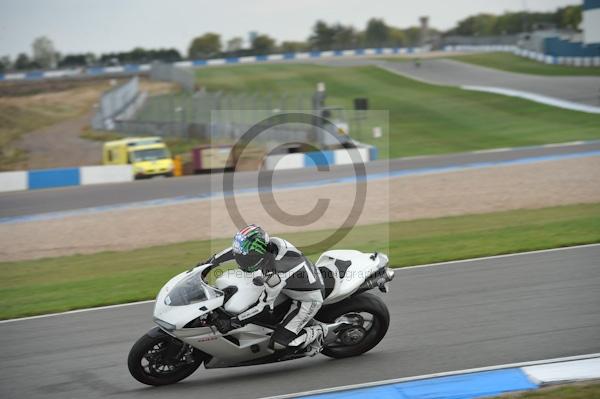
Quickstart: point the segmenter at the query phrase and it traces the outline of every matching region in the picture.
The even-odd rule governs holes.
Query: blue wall
[[[565,57],[583,57],[581,56],[591,57],[600,56],[600,44],[591,44],[585,45],[580,42],[573,42],[555,37],[553,38],[546,38],[544,41],[544,51],[546,55],[560,56]]]
[[[28,186],[30,190],[57,187],[80,185],[80,172],[79,168],[60,168],[58,169],[32,170],[28,172]]]
[[[304,167],[326,166],[335,164],[334,155],[333,151],[317,151],[313,152],[309,152],[304,154]]]

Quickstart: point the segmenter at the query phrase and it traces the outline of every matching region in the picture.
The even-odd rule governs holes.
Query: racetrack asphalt
[[[600,106],[600,76],[544,76],[509,72],[480,66],[449,59],[427,58],[420,59],[420,67],[416,67],[414,62],[406,60],[388,61],[374,58],[370,59],[334,59],[312,60],[308,62],[340,67],[346,66],[376,65],[396,73],[421,81],[434,84],[454,86],[480,86],[497,87],[533,93],[563,100],[595,106]]]
[[[443,265],[398,270],[390,293],[383,296],[391,312],[390,330],[382,342],[370,352],[360,357],[340,360],[329,359],[323,356],[269,365],[227,369],[199,370],[185,381],[169,387],[152,388],[141,385],[128,374],[126,363],[127,353],[135,340],[152,326],[152,303],[0,323],[3,360],[0,366],[0,398],[95,398],[104,397],[127,398],[252,398],[440,372],[600,352],[600,245],[595,245],[451,263]]]
[[[479,66],[448,59],[428,59],[421,61],[421,67],[417,68],[411,63],[386,63],[385,66],[401,73],[409,75],[422,80],[438,84],[460,86],[466,85],[499,87],[529,92],[570,101],[596,106],[600,106],[600,76],[544,76],[524,74],[503,71]]]
[[[14,217],[101,207],[109,207],[148,201],[157,201],[178,198],[196,198],[223,191],[223,174],[217,173],[168,179],[164,178],[123,183],[82,186],[18,192],[0,193],[0,220]],[[502,162],[541,157],[591,152],[600,150],[600,140],[581,144],[573,144],[516,148],[503,151],[487,151],[375,161],[366,163],[366,174],[381,174],[432,168],[443,168],[473,164]],[[316,180],[335,180],[354,176],[354,169],[352,165],[330,167],[330,171],[320,172],[313,168],[278,171],[273,176],[273,186],[291,187],[310,184]],[[236,172],[235,183],[235,190],[256,189],[258,182],[258,172]]]

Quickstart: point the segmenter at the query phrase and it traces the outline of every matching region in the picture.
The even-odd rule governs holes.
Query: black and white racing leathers
[[[306,346],[317,339],[321,338],[327,334],[325,326],[315,322],[313,326],[306,326],[311,322],[323,304],[324,288],[322,276],[314,265],[295,247],[288,241],[272,236],[267,247],[267,258],[262,270],[265,281],[263,293],[258,303],[236,317],[243,323],[250,322],[250,318],[262,312],[266,305],[273,307],[276,298],[280,295],[285,295],[293,300],[289,311],[278,326],[273,335],[272,343],[284,346]],[[228,248],[215,256],[210,263],[222,263],[233,259],[233,249]]]

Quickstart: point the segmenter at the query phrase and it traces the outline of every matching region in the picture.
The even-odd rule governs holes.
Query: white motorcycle
[[[275,325],[283,319],[292,302],[280,295],[272,310],[267,308],[251,323],[222,335],[214,325],[215,318],[227,318],[235,316],[257,303],[262,292],[264,282],[261,271],[250,274],[237,269],[221,274],[211,285],[207,282],[209,273],[216,270],[216,266],[209,263],[199,265],[172,278],[158,293],[154,310],[154,321],[158,326],[146,333],[131,348],[128,359],[128,367],[133,377],[144,384],[157,386],[175,383],[189,376],[203,364],[207,368],[218,368],[256,365],[300,358],[309,354],[296,347],[275,351],[269,344]],[[388,266],[388,257],[380,253],[364,253],[352,250],[331,250],[322,254],[315,265],[322,274],[325,287],[324,304],[314,319],[328,325],[328,334],[325,338],[321,353],[332,358],[341,358],[360,355],[375,347],[385,336],[389,325],[389,312],[381,297],[365,292],[377,287],[384,293],[395,274]]]

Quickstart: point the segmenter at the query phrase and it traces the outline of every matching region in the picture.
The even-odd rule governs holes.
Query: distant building
[[[420,24],[420,45],[422,46],[426,44],[428,44],[429,38],[429,17],[427,16],[423,16],[419,18]]]
[[[584,0],[582,8],[582,22],[580,26],[582,33],[571,29],[558,29],[547,26],[543,29],[534,30],[534,32],[522,34],[518,44],[520,48],[552,56],[561,57],[596,57],[600,56],[600,0]]]
[[[582,9],[583,13],[582,18],[583,42],[585,44],[600,44],[600,0],[584,0]]]
[[[537,47],[528,49],[548,55],[560,57],[596,57],[600,56],[600,0],[583,0],[582,15],[581,32],[562,30],[544,31],[532,32],[529,45],[524,45],[521,47]]]
[[[550,28],[551,29],[542,29],[527,33],[523,33],[519,35],[519,39],[517,43],[520,48],[540,53],[546,53],[546,39],[551,39],[558,38],[566,41],[570,41],[577,35],[577,32],[573,30]]]
[[[250,31],[248,34],[248,39],[249,43],[248,47],[251,48],[254,41],[258,35],[258,32],[256,31]]]

